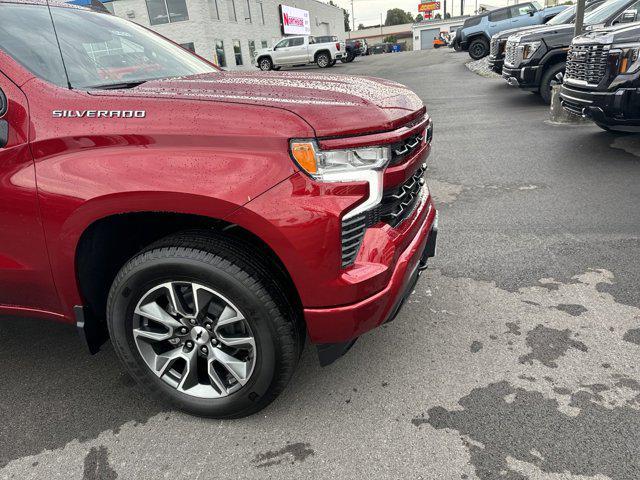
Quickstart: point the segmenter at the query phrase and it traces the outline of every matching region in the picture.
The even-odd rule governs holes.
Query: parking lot
[[[466,69],[467,54],[444,50],[371,56],[323,72],[385,77],[408,85],[423,98],[436,125],[427,182],[440,209],[439,251],[398,319],[360,339],[345,357],[325,369],[319,368],[314,349],[309,346],[290,386],[276,402],[256,416],[234,421],[205,420],[170,411],[155,403],[122,371],[111,346],[91,358],[86,355],[73,329],[39,321],[12,320],[0,323],[2,369],[0,373],[0,478],[126,479],[131,478],[287,478],[528,479],[636,479],[640,477],[640,217],[640,137],[607,134],[594,126],[558,126],[547,123],[547,107],[534,95],[509,88],[502,79],[483,78]]]

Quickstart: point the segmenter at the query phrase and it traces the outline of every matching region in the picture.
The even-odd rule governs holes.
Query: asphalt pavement
[[[429,479],[640,479],[640,147],[640,136],[608,134],[593,126],[558,126],[548,123],[548,112],[537,96],[508,87],[503,80],[480,77],[467,69],[468,55],[444,50],[373,56],[331,69],[327,73],[379,76],[407,84],[423,98],[436,124],[428,183],[440,209],[439,253],[397,320],[361,338],[344,358],[327,368],[319,368],[313,349],[308,347],[287,392],[260,414],[237,421],[214,421],[190,417],[155,403],[121,370],[110,346],[94,357],[86,356],[71,328],[32,320],[8,320],[0,323],[0,389],[0,478],[32,479],[116,479],[179,478],[225,479],[378,478]]]

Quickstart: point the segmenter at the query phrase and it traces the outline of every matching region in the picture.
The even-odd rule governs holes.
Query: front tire
[[[251,260],[246,247],[230,239],[195,233],[190,233],[167,238],[131,259],[119,272],[110,291],[107,309],[107,323],[116,352],[131,375],[159,399],[190,414],[221,419],[248,416],[266,407],[284,390],[295,369],[303,344],[302,331],[282,290],[266,266]]]
[[[332,59],[331,59],[329,54],[327,53],[320,53],[316,58],[316,62],[319,68],[327,68],[331,66],[330,64],[331,64]]]
[[[549,67],[545,72],[542,77],[540,85],[540,94],[545,103],[549,105],[551,102],[553,85],[562,84],[565,68],[565,62],[560,62]]]
[[[469,47],[469,54],[473,60],[479,60],[485,57],[489,54],[489,45],[486,39],[482,38],[479,38],[472,41]]]
[[[271,59],[267,57],[264,58],[259,59],[259,66],[260,70],[265,71],[269,71],[275,68]]]

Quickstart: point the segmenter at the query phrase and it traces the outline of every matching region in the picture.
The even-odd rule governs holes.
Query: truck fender
[[[547,52],[540,62],[539,67],[536,72],[536,83],[539,85],[544,74],[544,73],[550,66],[560,62],[566,61],[567,55],[567,50],[562,48],[558,48]]]

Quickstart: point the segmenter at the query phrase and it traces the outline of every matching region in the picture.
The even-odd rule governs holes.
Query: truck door
[[[512,28],[517,28],[535,24],[539,22],[539,18],[530,14],[530,12],[535,12],[535,7],[531,4],[525,4],[521,5],[511,6]]]
[[[308,41],[303,37],[294,37],[290,39],[290,62],[288,63],[295,64],[303,64],[309,62],[309,50]]]
[[[275,45],[273,53],[273,57],[275,65],[281,65],[289,63],[290,51],[289,43],[291,39],[287,38],[282,40]]]
[[[510,8],[503,8],[494,11],[490,13],[488,17],[489,29],[488,33],[490,37],[499,32],[508,28],[512,28],[512,24],[508,23],[511,16]]]
[[[35,166],[29,145],[31,120],[28,100],[23,92],[12,80],[12,76],[22,77],[22,81],[32,74],[60,85],[67,83],[59,51],[50,47],[57,44],[50,15],[46,6],[11,3],[0,3],[0,89],[1,106],[0,119],[0,311],[36,310],[59,313],[60,307],[53,280],[38,203]]]
[[[58,299],[54,287],[37,200],[34,162],[28,145],[29,131],[29,110],[27,100],[23,92],[0,71],[0,311],[8,306],[49,311],[59,311]],[[0,50],[2,47],[2,39],[0,35]]]

